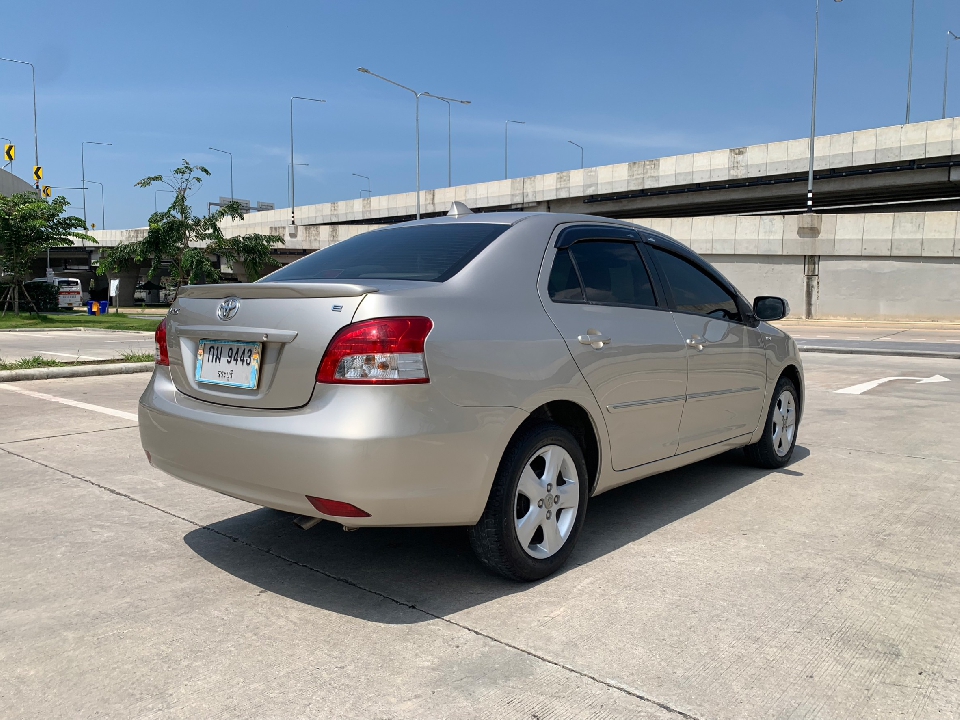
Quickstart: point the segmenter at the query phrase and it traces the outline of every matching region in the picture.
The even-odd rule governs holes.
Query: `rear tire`
[[[516,581],[534,581],[552,574],[566,562],[572,552],[583,523],[587,505],[589,479],[582,450],[570,432],[556,424],[538,424],[522,431],[511,441],[502,458],[481,520],[469,530],[470,543],[479,560],[490,570]]]
[[[799,399],[796,387],[789,378],[781,377],[775,388],[765,422],[764,431],[759,441],[744,448],[744,452],[751,463],[761,468],[772,469],[784,467],[790,462],[796,445],[798,422]]]

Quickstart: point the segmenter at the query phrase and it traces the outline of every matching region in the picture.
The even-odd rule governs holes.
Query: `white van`
[[[33,282],[48,282],[56,285],[58,289],[58,306],[61,308],[70,308],[79,307],[83,304],[81,283],[79,279],[73,278],[60,278],[56,277],[48,278],[36,278]]]

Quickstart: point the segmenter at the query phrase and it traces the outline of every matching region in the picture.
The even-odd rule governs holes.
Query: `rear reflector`
[[[424,353],[424,343],[433,326],[433,322],[427,317],[388,317],[358,322],[342,328],[333,338],[327,348],[317,372],[316,381],[320,383],[347,384],[400,384],[429,382]]]
[[[155,332],[155,363],[158,365],[169,366],[169,360],[167,340],[167,333],[166,326],[167,320],[165,317],[158,326]]]
[[[320,512],[328,516],[345,517],[370,517],[370,514],[351,504],[339,501],[320,498],[310,496],[306,496],[310,503]]]

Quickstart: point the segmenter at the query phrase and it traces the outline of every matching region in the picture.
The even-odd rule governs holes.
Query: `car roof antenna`
[[[474,213],[463,203],[455,200],[451,205],[447,215],[453,217],[460,217]]]

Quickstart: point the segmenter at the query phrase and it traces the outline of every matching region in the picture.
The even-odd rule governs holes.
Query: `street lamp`
[[[86,144],[102,145],[111,146],[113,143],[108,143],[93,141],[83,141],[81,145],[82,182],[83,190],[82,194],[83,198],[83,212],[84,224],[86,227],[87,221],[85,193],[86,188],[84,154],[84,149]]]
[[[448,187],[452,187],[452,125],[451,102],[456,102],[465,105],[470,105],[471,101],[461,100],[434,95],[430,93],[423,93],[424,96],[433,98],[445,102],[448,107]]]
[[[807,197],[807,212],[813,212],[813,188],[816,120],[817,88],[818,62],[819,28],[819,14],[820,0],[816,0],[815,31],[815,41],[814,64],[812,98],[811,131],[809,153],[809,163]],[[838,3],[843,0],[833,0]]]
[[[372,193],[370,179],[369,177],[361,174],[356,173],[352,173],[353,176],[355,176],[366,179],[368,186],[367,191],[371,198],[372,197]],[[361,190],[361,198],[362,194],[363,190]]]
[[[410,88],[375,73],[362,66],[356,69],[362,73],[376,77],[400,88],[412,93],[415,97],[416,105],[416,208],[416,218],[420,220],[421,214],[420,207],[420,136],[419,113],[419,100],[422,95],[429,94],[424,91],[418,92]]]
[[[231,203],[234,199],[233,169],[233,157],[231,152],[217,149],[217,148],[211,147],[207,148],[230,156],[230,189],[231,195],[230,194]]]
[[[916,0],[912,0],[911,7],[911,25],[910,42],[909,61],[908,76],[907,99],[905,124],[910,124],[912,83],[914,47],[915,23],[915,10]]]
[[[291,199],[290,197],[291,175],[291,165],[292,164],[288,163],[288,185],[287,189],[288,193],[288,203]],[[296,163],[296,165],[301,166],[309,166],[309,163]],[[292,208],[292,202],[291,205]]]
[[[507,120],[505,123],[505,132],[504,159],[505,166],[504,180],[508,179],[508,128],[509,124],[525,124],[525,121]]]
[[[35,166],[39,166],[37,131],[36,89],[35,76],[35,68],[33,64],[29,62],[19,60],[4,58],[0,58],[0,60],[21,64],[28,65],[31,67],[33,88],[33,111],[34,125],[35,147]],[[39,181],[36,181],[35,186],[39,189]]]
[[[960,39],[960,37],[949,30],[947,31],[946,48],[946,54],[944,80],[943,99],[942,119],[946,119],[947,115],[947,99],[948,81],[949,59],[949,55],[951,40],[955,40]]]
[[[155,190],[155,212],[158,212],[157,203],[157,194],[161,192],[169,193],[173,193],[176,191],[170,190]]]
[[[292,96],[290,102],[290,138],[291,158],[290,163],[291,185],[291,225],[296,226],[295,213],[295,176],[293,114],[293,101],[297,99],[319,103],[325,103],[325,100],[299,96]]]
[[[569,139],[568,143],[572,144],[580,149],[581,159],[581,170],[584,166],[584,150],[582,146]]]
[[[101,189],[101,230],[105,230],[105,221],[104,198],[104,187],[102,183],[97,181],[89,180],[88,182],[100,185]]]

